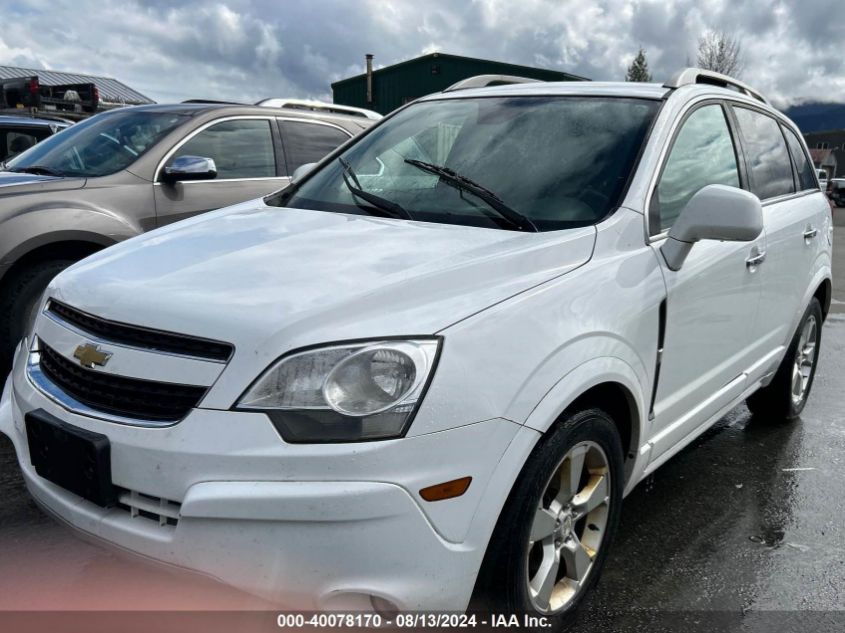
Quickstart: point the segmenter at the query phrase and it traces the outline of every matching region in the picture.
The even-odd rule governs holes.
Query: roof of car
[[[283,116],[287,118],[295,118],[321,120],[344,120],[364,127],[369,123],[376,122],[361,117],[357,117],[334,113],[327,113],[294,109],[283,109],[244,104],[208,101],[194,101],[194,102],[132,106],[132,110],[179,113],[193,116],[208,112],[224,110],[234,115],[270,115]],[[109,111],[116,112],[122,109]]]
[[[654,99],[663,99],[676,92],[690,96],[705,95],[714,95],[730,97],[760,106],[766,107],[770,110],[776,111],[757,99],[733,89],[707,83],[699,83],[672,88],[657,83],[572,81],[558,82],[525,82],[455,90],[432,94],[422,98],[421,101],[451,98],[510,96],[573,96],[577,95],[592,96],[623,97]]]
[[[657,99],[662,99],[669,90],[658,83],[618,82],[566,81],[564,82],[536,82],[518,83],[460,90],[429,95],[421,100],[445,98],[456,98],[502,96],[544,96],[567,95],[612,96],[624,96]]]
[[[71,123],[57,119],[46,119],[22,115],[24,116],[8,115],[0,115],[0,125],[33,126],[43,127],[56,126],[66,126]]]

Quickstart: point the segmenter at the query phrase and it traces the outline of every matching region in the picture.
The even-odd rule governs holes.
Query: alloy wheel
[[[565,455],[547,483],[533,520],[528,542],[526,559],[529,597],[534,608],[543,613],[555,613],[565,610],[578,594],[590,574],[602,543],[608,521],[611,485],[609,462],[604,450],[595,442],[585,441],[575,445]]]
[[[811,314],[804,324],[799,340],[793,365],[791,394],[793,403],[796,407],[800,406],[806,396],[816,358],[818,346],[818,325],[815,315]]]

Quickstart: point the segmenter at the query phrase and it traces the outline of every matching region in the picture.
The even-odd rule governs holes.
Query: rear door
[[[289,180],[275,122],[272,117],[242,116],[222,119],[203,125],[174,147],[165,158],[156,173],[155,202],[159,226],[183,219],[199,213],[227,206],[266,195],[287,185]],[[215,179],[169,183],[161,182],[160,175],[163,169],[179,156],[199,156],[214,159],[218,173]]]
[[[301,165],[317,162],[340,145],[350,139],[352,135],[344,129],[327,122],[309,121],[301,119],[285,118],[279,118],[278,122],[281,132],[288,174],[292,174]]]
[[[821,247],[825,217],[829,212],[829,206],[813,178],[812,167],[797,136],[764,111],[734,104],[733,110],[743,144],[751,190],[762,200],[766,240],[765,260],[758,267],[763,290],[753,337],[762,343],[759,362],[749,371],[749,381],[759,380],[774,370],[791,337],[797,320],[804,308],[802,304],[810,282],[814,261]]]

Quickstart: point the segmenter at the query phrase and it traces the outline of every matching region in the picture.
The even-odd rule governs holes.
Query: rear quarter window
[[[788,128],[782,126],[783,132],[787,142],[788,148],[797,172],[799,190],[819,189],[814,173],[814,166],[808,159],[802,143],[794,132]]]

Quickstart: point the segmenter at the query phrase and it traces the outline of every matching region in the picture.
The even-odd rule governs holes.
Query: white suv
[[[38,503],[74,527],[130,551],[207,574],[298,609],[465,610],[474,594],[498,611],[544,614],[561,626],[601,573],[625,494],[743,399],[764,420],[798,417],[810,392],[831,291],[831,216],[797,128],[750,88],[725,77],[689,68],[664,86],[632,83],[520,83],[485,87],[482,78],[407,105],[343,146],[279,193],[157,230],[101,252],[63,272],[46,291],[33,331],[22,343],[0,407],[0,429],[13,440],[27,486]]]

